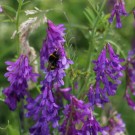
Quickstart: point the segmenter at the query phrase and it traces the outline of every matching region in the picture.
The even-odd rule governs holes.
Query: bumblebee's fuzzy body
[[[49,57],[49,69],[53,70],[57,68],[57,66],[58,68],[57,63],[59,59],[59,54],[58,56],[57,51],[54,51]]]

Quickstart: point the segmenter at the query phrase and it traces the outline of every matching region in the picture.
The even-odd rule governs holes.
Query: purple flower
[[[58,119],[59,121],[58,112],[59,107],[56,103],[54,95],[55,93],[51,90],[55,89],[55,84],[57,87],[57,89],[60,89],[60,86],[64,85],[63,77],[67,74],[65,74],[65,68],[66,70],[69,66],[69,65],[73,63],[70,59],[67,58],[64,48],[64,41],[65,43],[64,35],[64,31],[65,29],[63,25],[54,25],[49,19],[47,23],[48,24],[47,35],[47,36],[43,44],[43,46],[41,50],[40,57],[41,69],[44,71],[45,75],[45,79],[41,82],[42,86],[41,91],[42,92],[35,100],[33,99],[29,99],[28,97],[28,104],[26,105],[27,111],[28,109],[27,115],[28,117],[32,117],[36,122],[36,123],[30,130],[31,135],[45,135],[43,134],[50,135],[49,126],[51,123],[53,127],[54,128],[58,127]],[[66,98],[70,98],[68,96],[68,92],[62,92]]]
[[[122,15],[127,16],[128,14],[125,8],[125,4],[124,0],[120,0],[119,4],[121,7],[121,12],[120,10],[121,14]]]
[[[74,89],[77,90],[79,89],[79,86],[78,82],[75,82],[74,85]]]
[[[53,54],[56,50],[60,58],[58,65],[59,66],[63,68],[67,68],[69,63],[67,62],[69,61],[66,56],[64,48],[65,39],[64,38],[65,32],[64,34],[65,28],[63,24],[58,25],[54,25],[49,19],[47,23],[48,24],[47,35],[47,36],[43,43],[43,47],[42,47],[40,55],[41,63],[41,69],[48,69],[45,67],[45,63],[49,61],[48,60],[51,54]],[[59,65],[60,64],[62,65]]]
[[[111,13],[111,15],[109,19],[109,23],[112,23],[113,21],[114,16],[116,16],[116,26],[117,28],[121,28],[122,26],[121,19],[120,18],[123,14],[123,16],[127,16],[128,15],[125,9],[125,4],[123,0],[120,0],[120,2],[116,2],[114,5],[114,7]]]
[[[96,117],[91,116],[91,117],[87,119],[84,123],[83,127],[82,128],[82,135],[88,135],[86,134],[93,135],[98,135],[99,132],[102,133],[102,129],[100,125],[96,119],[94,118]]]
[[[135,57],[134,59],[135,53],[135,49],[131,50],[133,51],[129,51],[127,62],[126,67],[126,78],[127,82],[126,80],[127,86],[125,94],[125,97],[129,106],[134,110],[135,110],[135,100],[134,102],[131,96],[135,96]]]
[[[4,12],[3,11],[3,9],[1,5],[0,6],[0,13]]]
[[[135,9],[133,12],[134,18],[135,20]]]
[[[108,0],[107,3],[107,7],[110,7],[106,9],[109,11],[110,13],[112,9],[114,4],[116,3],[116,0]]]
[[[108,43],[106,47],[104,47],[104,48],[96,61],[93,61],[95,65],[94,70],[96,74],[96,81],[95,86],[91,86],[89,91],[88,96],[90,103],[91,107],[92,106],[95,104],[99,106],[102,106],[104,103],[109,102],[108,96],[112,96],[115,95],[118,85],[122,82],[119,80],[123,75],[122,70],[124,70],[124,67],[119,63],[123,62],[123,60],[119,58],[119,56],[115,54],[114,50],[113,49],[109,43]],[[107,56],[107,51],[109,55],[109,57],[107,57]]]
[[[109,5],[109,6],[114,5],[116,2],[116,0],[109,0],[107,1]]]
[[[50,135],[48,125],[45,119],[46,118],[40,118],[38,122],[32,127],[29,129],[31,130],[29,130],[31,135]]]
[[[135,38],[133,36],[131,44],[132,49],[135,49]],[[134,20],[134,22],[135,22],[135,21]],[[134,24],[134,26],[135,26],[135,25]]]
[[[57,26],[53,24],[49,19],[47,23],[48,25],[47,34],[46,38],[43,43],[43,46],[40,53],[40,57],[41,63],[40,61],[41,65],[41,69],[44,69],[42,70],[46,69],[45,65],[46,61],[47,63],[50,55],[51,54],[52,54],[59,48],[63,48],[64,43],[65,41],[64,37],[65,33],[64,34],[65,29],[63,24],[61,24]]]
[[[15,110],[17,105],[17,101],[18,103],[22,97],[23,99],[26,94],[27,96],[27,89],[28,87],[27,82],[30,80],[34,81],[35,83],[38,75],[37,74],[32,72],[32,68],[29,64],[29,61],[27,56],[22,55],[15,61],[17,62],[12,62],[8,61],[5,63],[9,66],[7,68],[8,72],[5,75],[6,78],[7,76],[9,83],[10,81],[10,86],[4,89],[3,92],[4,93],[6,97],[5,102],[9,107],[11,110]]]
[[[65,106],[63,104],[63,98],[68,101],[70,101],[71,94],[70,93],[72,89],[70,88],[72,87],[65,88],[61,88],[56,85],[58,84],[54,84],[54,88],[55,92],[54,97],[55,95],[56,103],[61,107]]]
[[[123,120],[122,119],[120,114],[117,114],[109,118],[107,126],[106,126],[102,132],[103,135],[116,135],[116,134],[120,135],[124,135],[124,134],[126,130],[125,124]]]
[[[129,106],[135,111],[135,101],[133,101],[133,100],[129,94],[127,92],[125,96],[125,97]]]
[[[102,127],[101,129],[100,125],[95,118],[93,114],[91,109],[90,109],[88,104],[85,104],[82,100],[78,100],[76,97],[72,96],[71,97],[71,102],[70,104],[65,106],[64,112],[65,118],[62,124],[59,129],[59,130],[61,134],[62,135],[66,135],[64,134],[70,135],[68,134],[73,135],[82,135],[89,134],[95,135],[99,134],[97,133],[102,131]]]
[[[46,80],[48,82],[54,81],[52,82],[56,82],[59,86],[64,85],[63,78],[65,76],[65,72],[64,70],[68,68],[70,64],[74,64],[73,63],[70,59],[67,58],[66,53],[64,48],[64,44],[65,40],[64,37],[65,33],[64,32],[65,28],[63,24],[58,25],[54,25],[49,19],[47,23],[48,24],[47,35],[47,36],[44,42],[43,41],[43,46],[40,52],[41,68],[42,69],[43,69],[46,74],[45,81],[43,81],[44,84]]]
[[[56,105],[55,100],[53,96],[52,89],[51,91],[51,86],[48,84],[46,84],[46,86],[43,91],[35,100],[31,98],[29,98],[27,99],[28,105],[27,103],[26,107],[28,111],[26,115],[28,117],[32,117],[36,122],[36,124],[30,128],[30,131],[31,135],[44,135],[45,132],[47,134],[45,135],[49,135],[50,134],[49,129],[49,124],[50,122],[55,129],[58,125],[58,119],[59,119],[58,115],[58,111],[59,107]]]

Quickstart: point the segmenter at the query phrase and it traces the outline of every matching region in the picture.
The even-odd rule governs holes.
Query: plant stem
[[[18,117],[17,115],[18,118],[19,130],[20,135],[22,135],[21,126],[20,114],[19,110],[17,113]]]
[[[92,54],[94,51],[94,39],[95,41],[94,37],[95,39],[96,29],[97,25],[100,19],[101,14],[103,9],[106,2],[106,0],[104,0],[99,11],[96,19],[93,27],[91,36],[91,40],[88,51],[88,54],[90,54],[88,57],[88,61],[90,60],[90,62],[88,62],[88,63],[87,70],[88,72],[91,71],[91,65],[92,61],[91,63],[92,59],[93,54]],[[92,52],[92,53],[91,54],[91,52]]]
[[[23,135],[24,131],[24,101],[22,99],[21,103],[21,107],[19,111],[20,122],[21,132]]]
[[[101,14],[102,14],[102,11],[106,2],[106,0],[104,0],[99,11],[95,20],[95,22],[93,28],[92,28],[90,43],[88,51],[88,60],[87,58],[88,63],[86,67],[87,72],[91,72],[92,70],[92,62],[94,51],[95,36],[98,22],[99,22]],[[89,80],[88,82],[89,78],[89,74],[84,81],[83,80],[82,86],[80,90],[79,97],[83,91],[84,93],[85,88],[86,90],[89,84]]]
[[[72,102],[71,105],[71,109],[69,117],[66,128],[66,132],[65,135],[68,135],[68,130],[72,119],[73,107]]]
[[[17,48],[18,56],[20,54],[20,50],[19,39],[19,32],[18,34],[19,30],[19,25],[20,13],[22,8],[23,0],[20,0],[19,2],[18,9],[16,13],[16,28],[17,34],[18,44]]]

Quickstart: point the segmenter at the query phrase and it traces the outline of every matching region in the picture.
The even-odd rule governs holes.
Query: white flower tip
[[[47,23],[47,18],[44,14],[43,23]]]
[[[12,39],[14,39],[17,33],[17,31],[15,30],[12,35],[11,38]]]

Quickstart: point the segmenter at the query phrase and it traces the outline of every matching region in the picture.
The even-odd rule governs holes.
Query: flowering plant
[[[15,26],[11,38],[15,45],[14,50],[10,51],[12,57],[4,58],[7,67],[3,77],[5,82],[1,88],[0,101],[5,109],[9,114],[9,121],[3,112],[4,120],[8,121],[8,125],[4,129],[0,124],[0,135],[4,134],[15,135],[71,135],[127,135],[130,130],[123,115],[128,113],[120,110],[122,110],[123,101],[127,109],[135,110],[135,103],[134,99],[135,93],[135,47],[134,38],[133,38],[131,48],[127,47],[130,38],[125,39],[127,35],[122,33],[126,28],[126,22],[128,23],[132,21],[131,29],[134,29],[135,17],[135,10],[127,1],[121,0],[107,0],[95,2],[94,0],[89,0],[86,2],[80,2],[79,5],[89,3],[88,7],[84,11],[85,18],[82,18],[82,24],[77,23],[72,20],[75,16],[70,21],[70,16],[72,16],[72,11],[68,10],[66,12],[66,5],[71,5],[67,2],[60,0],[57,8],[53,7],[56,4],[49,2],[47,3],[54,8],[49,8],[44,11],[45,6],[38,6],[31,10],[26,10],[33,3],[25,0],[16,0],[18,8],[16,9],[9,1],[9,5],[2,2],[0,4],[0,16],[1,14],[5,27],[6,20]],[[132,20],[128,21],[128,16],[131,16]],[[64,15],[66,21],[62,20]],[[49,14],[53,12],[53,17]],[[60,12],[58,16],[56,11]],[[82,33],[82,35],[80,34],[79,29]],[[12,122],[14,118],[15,123]],[[75,35],[74,39],[71,38]]]

